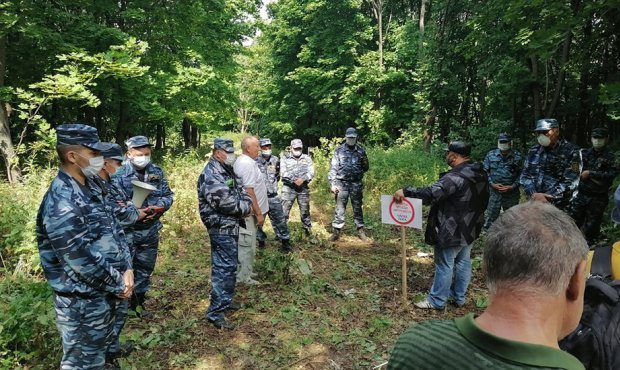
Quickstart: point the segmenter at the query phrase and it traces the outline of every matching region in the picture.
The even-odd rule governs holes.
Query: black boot
[[[148,318],[152,317],[152,313],[146,310],[145,303],[146,297],[146,293],[136,293],[135,295],[137,298],[138,304],[136,308],[137,316],[143,318]]]
[[[137,307],[139,304],[137,294],[134,292],[130,298],[129,309],[133,311],[137,311]]]
[[[330,241],[334,242],[338,240],[340,237],[340,235],[341,229],[335,228],[334,227],[332,236],[330,237]]]
[[[290,240],[286,239],[285,241],[283,238],[282,242],[281,251],[284,253],[290,253],[294,251],[293,247],[290,244]]]

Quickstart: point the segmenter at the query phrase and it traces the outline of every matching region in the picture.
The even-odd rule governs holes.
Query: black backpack
[[[595,249],[591,265],[590,276],[586,283],[583,312],[578,328],[559,343],[561,349],[570,353],[579,359],[588,370],[603,370],[620,369],[620,280],[611,280],[611,263],[612,247],[608,246]]]

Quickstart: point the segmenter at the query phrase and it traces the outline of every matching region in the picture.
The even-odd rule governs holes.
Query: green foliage
[[[0,281],[0,368],[16,368],[28,364],[50,364],[59,362],[60,348],[60,339],[55,324],[55,315],[51,305],[52,292],[47,282],[16,278],[5,278]]]

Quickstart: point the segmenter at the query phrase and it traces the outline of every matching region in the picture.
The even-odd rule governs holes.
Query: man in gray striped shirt
[[[587,244],[581,233],[569,216],[548,203],[530,202],[510,208],[491,226],[485,244],[484,261],[490,304],[480,316],[476,317],[472,314],[449,321],[429,321],[410,327],[397,341],[388,364],[388,369],[557,369],[585,369],[578,359],[559,349],[558,342],[573,331],[579,322],[583,308],[586,271]]]

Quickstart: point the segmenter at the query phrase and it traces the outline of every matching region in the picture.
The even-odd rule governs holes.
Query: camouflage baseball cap
[[[110,144],[111,146],[110,148],[106,150],[102,150],[101,153],[103,155],[104,159],[113,159],[121,161],[125,160],[121,146],[117,144],[113,143],[107,143],[105,144]]]
[[[607,138],[609,135],[609,133],[607,129],[603,127],[597,127],[599,128],[594,128],[592,131],[591,137],[598,138]]]
[[[152,146],[147,137],[143,136],[133,136],[125,141],[125,145],[126,145],[128,149],[144,147],[148,146]]]
[[[259,144],[261,147],[269,145],[272,145],[272,143],[270,139],[268,138],[262,138],[259,140]]]
[[[298,148],[303,148],[303,144],[301,140],[299,139],[293,139],[290,143],[291,148],[295,149]]]
[[[536,126],[534,130],[532,131],[547,131],[553,128],[559,128],[558,120],[550,118],[546,118],[544,119],[540,119],[536,121]]]
[[[88,125],[75,123],[77,124],[64,124],[56,127],[57,145],[80,145],[98,151],[103,151],[110,148],[110,143],[102,143],[99,138],[97,129]]]
[[[229,153],[234,153],[235,150],[233,141],[231,139],[221,138],[215,138],[214,141],[213,148],[216,149],[220,149],[225,151]]]
[[[498,141],[501,142],[508,142],[512,141],[512,136],[507,133],[500,133],[498,136]]]
[[[345,136],[347,138],[357,138],[357,132],[355,128],[351,127],[350,127],[346,129]]]

